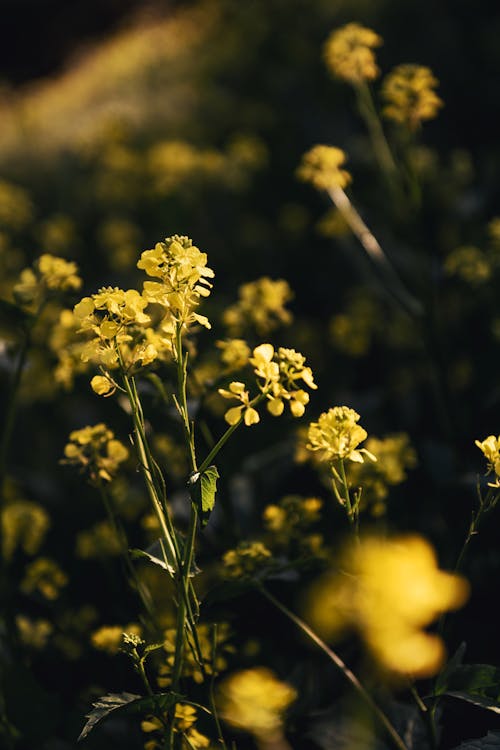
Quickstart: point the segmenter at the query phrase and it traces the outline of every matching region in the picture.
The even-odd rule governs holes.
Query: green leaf
[[[447,673],[440,676],[439,689],[436,694],[454,697],[468,702],[496,713],[500,713],[500,669],[491,665],[475,664],[477,665],[458,665]]]
[[[188,483],[190,493],[192,500],[196,505],[200,514],[201,525],[205,526],[214,507],[217,487],[217,481],[219,474],[215,465],[210,466],[202,473],[195,472],[191,476]]]
[[[174,553],[166,544],[164,540],[160,538],[153,543],[146,551],[139,549],[134,549],[130,550],[132,556],[136,558],[145,558],[150,562],[161,567],[165,570],[173,577],[177,570],[177,561]],[[199,573],[200,569],[197,566],[193,556],[191,567],[188,576],[192,577]],[[183,546],[180,536],[178,539],[181,554]]]
[[[434,693],[438,695],[446,691],[447,684],[450,677],[456,669],[458,667],[462,665],[467,643],[462,642],[455,653],[447,663],[436,679]]]
[[[166,693],[161,693],[145,697],[125,692],[117,694],[110,694],[103,696],[93,703],[93,709],[86,715],[87,721],[81,733],[78,738],[78,741],[85,739],[97,724],[111,713],[119,710],[124,713],[147,713],[166,709],[175,701],[183,700],[182,696],[172,692]]]
[[[489,732],[485,737],[469,739],[457,746],[454,750],[498,750],[500,747],[500,734],[496,732]]]

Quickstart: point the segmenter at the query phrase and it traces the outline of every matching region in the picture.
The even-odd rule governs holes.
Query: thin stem
[[[363,80],[356,85],[356,91],[359,111],[366,125],[371,138],[375,155],[392,188],[397,188],[396,182],[398,174],[398,168],[395,161],[390,147],[386,137],[377,111],[374,103],[372,94],[368,84]]]
[[[224,738],[215,700],[214,685],[216,674],[216,663],[217,641],[217,624],[214,624],[212,630],[212,644],[211,664],[212,672],[209,687],[209,700],[210,706],[215,723],[218,735],[218,739],[220,744],[224,750],[227,750],[227,746]]]
[[[386,715],[375,702],[354,673],[350,670],[337,653],[330,649],[327,645],[304,621],[292,612],[269,592],[263,585],[259,583],[258,588],[260,592],[286,616],[292,621],[323,651],[344,675],[354,688],[358,694],[372,710],[384,727],[398,750],[408,750],[404,742]]]

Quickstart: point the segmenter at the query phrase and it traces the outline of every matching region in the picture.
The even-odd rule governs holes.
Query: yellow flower
[[[460,246],[449,253],[444,262],[444,269],[446,274],[450,276],[457,276],[464,281],[473,285],[477,286],[489,280],[492,275],[492,268],[491,263],[487,255],[479,248],[472,246]]]
[[[141,637],[142,629],[140,625],[136,623],[129,623],[125,626],[118,625],[108,626],[103,626],[94,631],[91,635],[91,641],[92,645],[95,649],[103,651],[113,656],[118,653],[122,644],[124,633],[131,633]]]
[[[296,690],[288,684],[279,680],[272,671],[264,667],[255,668],[238,672],[225,679],[219,687],[217,701],[221,715],[226,722],[251,733],[261,740],[271,741],[280,737],[282,733],[284,713],[297,696]]]
[[[419,536],[406,536],[389,539],[369,537],[347,547],[341,556],[337,572],[325,576],[310,592],[308,615],[313,625],[326,638],[335,639],[348,629],[356,628],[373,657],[382,669],[395,676],[430,677],[440,669],[445,657],[445,649],[440,637],[424,631],[441,613],[461,607],[468,598],[469,586],[463,577],[438,570],[435,553],[429,543]]]
[[[434,90],[438,83],[431,70],[427,67],[416,65],[404,64],[398,66],[386,76],[382,85],[382,97],[387,102],[382,112],[385,117],[405,126],[412,131],[416,130],[423,120],[433,119],[437,114],[443,103]]]
[[[495,481],[487,485],[491,487],[500,487],[500,435],[498,438],[493,435],[491,435],[482,441],[476,440],[475,445],[482,451],[488,462],[488,473],[494,472],[495,476]]]
[[[320,459],[327,462],[344,459],[362,463],[364,459],[363,454],[373,461],[377,460],[375,456],[364,448],[358,449],[357,447],[367,436],[367,432],[357,423],[360,417],[354,410],[345,406],[332,408],[327,412],[320,415],[318,422],[310,424],[308,435],[309,442],[306,447],[311,451],[319,451]]]
[[[301,417],[309,400],[309,394],[302,389],[297,387],[297,381],[302,380],[310,389],[316,389],[311,368],[305,366],[305,357],[295,350],[280,347],[276,353],[272,344],[265,343],[255,348],[249,362],[253,365],[255,374],[260,379],[259,388],[268,400],[267,409],[274,417],[283,414],[285,400],[289,403],[291,413],[295,417]]]
[[[55,600],[59,595],[62,588],[68,584],[68,577],[53,560],[46,558],[38,558],[26,567],[25,575],[21,585],[21,589],[24,593],[29,594],[36,591],[43,595],[46,599]]]
[[[49,254],[43,254],[35,262],[32,268],[27,268],[22,271],[18,282],[14,287],[13,292],[15,300],[20,304],[32,308],[39,307],[49,296],[59,292],[65,292],[79,289],[82,282],[78,274],[77,264]]]
[[[5,560],[10,560],[17,548],[21,547],[27,555],[34,555],[40,547],[50,524],[49,516],[43,507],[33,502],[22,500],[16,500],[3,507],[1,514],[2,549]]]
[[[241,369],[247,365],[251,351],[247,343],[242,339],[235,338],[224,341],[217,341],[216,345],[221,351],[221,360],[224,365],[227,372],[230,372]]]
[[[327,67],[334,76],[355,85],[365,81],[374,80],[379,74],[373,49],[382,45],[383,40],[375,31],[356,23],[350,23],[330,33],[324,48],[324,56]]]
[[[222,389],[218,389],[219,394],[225,398],[235,398],[241,401],[241,406],[233,407],[225,413],[225,420],[231,425],[237,424],[243,415],[244,422],[248,426],[258,423],[260,419],[258,412],[251,406],[250,401],[249,393],[245,386],[242,382],[235,381],[230,383],[229,390]]]
[[[95,524],[90,529],[79,532],[76,538],[76,548],[75,553],[78,558],[87,559],[109,557],[119,555],[124,551],[124,546],[123,541],[116,530],[109,521],[104,520]]]
[[[301,164],[297,170],[297,175],[301,180],[311,183],[316,189],[327,191],[332,188],[339,188],[343,189],[351,182],[352,178],[349,172],[342,167],[346,159],[346,153],[339,148],[326,145],[316,145],[303,155]]]
[[[227,661],[226,656],[236,650],[229,642],[231,632],[228,624],[223,622],[218,625],[216,637],[216,651],[215,662],[213,658],[213,644],[212,640],[213,630],[211,625],[203,623],[197,626],[197,633],[204,669],[203,673],[197,657],[191,650],[186,650],[184,657],[182,673],[183,678],[191,678],[198,684],[204,683],[205,675],[217,674],[227,668]],[[176,643],[176,628],[170,628],[164,631],[164,639],[163,649],[166,654],[166,658],[159,666],[157,682],[161,689],[171,685],[175,659]]]
[[[92,426],[87,426],[81,429],[71,432],[69,438],[70,442],[65,446],[64,453],[65,457],[61,462],[80,466],[89,472],[91,481],[110,481],[118,471],[120,465],[128,458],[129,452],[125,445],[115,438],[113,433],[103,422]]]
[[[253,576],[271,561],[272,555],[268,548],[262,543],[257,541],[250,542],[246,541],[240,543],[237,548],[227,551],[223,557],[224,575],[229,578],[238,578],[246,576]]]
[[[208,738],[200,733],[194,726],[197,720],[197,715],[196,708],[188,704],[176,703],[174,722],[174,732],[178,733],[183,735],[182,750],[187,750],[190,748],[200,749],[209,747],[210,743]],[[161,721],[158,717],[150,716],[141,722],[141,728],[143,732],[147,733],[160,732],[163,739],[166,723]],[[153,750],[160,747],[163,743],[159,744],[155,740],[151,740],[146,743],[145,748]]]
[[[21,642],[25,645],[38,650],[42,649],[46,646],[50,636],[53,631],[53,627],[49,621],[40,618],[33,620],[24,615],[20,614],[15,617],[16,625]]]
[[[246,331],[254,329],[260,337],[266,335],[281,325],[288,325],[293,321],[292,314],[284,307],[293,297],[293,293],[288,283],[282,279],[273,280],[266,276],[240,286],[238,292],[239,299],[235,304],[227,308],[223,315],[223,321],[231,336],[237,336]]]

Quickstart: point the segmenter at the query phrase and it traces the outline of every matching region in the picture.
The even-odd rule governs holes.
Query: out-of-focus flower
[[[219,673],[227,668],[227,655],[234,652],[234,648],[229,641],[231,634],[228,623],[221,623],[217,626],[216,637],[216,646],[215,663],[212,658],[213,654],[212,627],[207,624],[203,623],[197,626],[197,636],[204,668],[203,672],[197,659],[190,649],[185,650],[182,673],[183,678],[190,678],[200,685],[204,680],[204,675],[210,675]],[[175,659],[176,643],[176,628],[169,628],[164,633],[164,641],[163,648],[166,654],[165,660],[159,665],[157,681],[160,688],[168,687],[171,683]]]
[[[108,520],[104,520],[97,523],[89,529],[81,531],[77,534],[76,541],[76,548],[75,552],[77,557],[82,559],[105,558],[119,555],[124,552],[124,542],[117,531]]]
[[[270,742],[277,739],[282,735],[285,712],[298,696],[295,689],[288,684],[279,680],[272,671],[264,667],[258,667],[238,672],[226,678],[219,686],[218,690],[217,701],[220,713],[224,720],[235,727],[246,730],[261,740],[266,740]]]
[[[224,341],[217,341],[216,345],[221,351],[220,357],[227,373],[239,370],[246,366],[248,363],[251,352],[250,348],[246,342],[242,339],[235,338]]]
[[[414,131],[418,128],[422,121],[432,119],[436,116],[443,103],[434,90],[439,83],[428,67],[418,65],[404,64],[398,66],[385,77],[382,86],[382,96],[386,103],[382,111],[384,116]]]
[[[195,724],[197,720],[197,715],[196,708],[188,704],[177,703],[176,706],[174,720],[174,733],[182,735],[181,742],[182,750],[209,748],[210,743],[209,738],[202,734],[196,729]],[[148,740],[144,746],[144,750],[160,750],[163,745],[162,739],[165,733],[166,719],[163,722],[158,716],[149,716],[141,722],[141,730],[148,735],[157,733],[159,737]]]
[[[367,438],[367,432],[357,423],[361,416],[348,406],[332,407],[328,412],[321,414],[317,422],[310,423],[308,435],[309,441],[307,448],[311,451],[318,451],[321,461],[330,462],[345,459],[362,463],[366,455],[371,461],[376,461],[376,457],[365,448],[358,448],[359,444]]]
[[[78,274],[78,268],[76,263],[48,254],[43,254],[34,262],[33,267],[26,268],[21,272],[19,280],[14,287],[13,294],[17,303],[35,310],[52,295],[65,292],[78,290],[82,282]]]
[[[69,438],[70,442],[65,446],[64,453],[65,457],[62,462],[79,466],[89,472],[90,479],[95,482],[100,480],[111,481],[118,471],[121,464],[128,458],[129,452],[125,445],[115,438],[113,433],[103,422],[71,432]]]
[[[496,481],[488,483],[488,486],[493,487],[500,487],[500,436],[496,437],[491,435],[482,441],[476,440],[475,444],[483,453],[487,460],[487,467],[488,473],[494,473]]]
[[[441,613],[461,607],[468,598],[469,586],[462,577],[439,570],[434,551],[428,542],[417,536],[389,538],[368,537],[348,546],[340,556],[338,571],[327,575],[312,588],[308,602],[308,616],[314,627],[325,637],[333,640],[349,629],[357,630],[374,659],[382,669],[395,676],[429,677],[436,673],[444,663],[445,651],[441,637],[424,631]]]
[[[24,579],[21,584],[21,590],[26,594],[38,592],[44,596],[47,600],[54,600],[59,596],[61,589],[68,584],[68,578],[56,562],[48,558],[41,557],[33,561],[26,567]]]
[[[282,279],[274,280],[268,277],[263,277],[254,281],[241,285],[238,290],[239,298],[237,302],[225,310],[223,316],[223,322],[231,336],[239,336],[245,332],[254,329],[259,336],[264,336],[282,325],[289,325],[293,319],[292,314],[284,307],[293,297],[293,293],[288,283]]]
[[[25,227],[32,220],[33,214],[33,207],[27,192],[21,187],[2,179],[0,182],[0,226],[13,230],[19,230]]]
[[[466,282],[476,286],[489,280],[492,274],[492,270],[490,262],[486,254],[480,249],[474,246],[461,246],[452,251],[446,258],[444,264],[445,273],[450,276],[456,276]]]
[[[328,190],[334,188],[339,188],[343,189],[351,182],[352,178],[349,172],[342,168],[346,159],[346,155],[344,151],[337,147],[325,145],[316,145],[303,155],[301,163],[297,171],[297,176],[302,180],[311,184],[318,190]]]
[[[257,541],[243,541],[236,548],[226,552],[223,557],[223,572],[226,577],[231,578],[251,577],[258,573],[272,561],[272,554],[268,548],[261,542]]]
[[[322,556],[323,550],[323,538],[321,534],[311,533],[311,527],[319,521],[321,517],[322,500],[315,497],[302,497],[298,495],[287,495],[276,504],[269,505],[265,508],[262,518],[267,532],[266,541],[272,548],[285,549],[290,554]]]
[[[379,70],[373,50],[382,45],[383,40],[375,31],[356,23],[350,23],[330,33],[324,48],[324,56],[327,67],[334,76],[355,85],[365,81],[373,80],[379,76]]]
[[[39,650],[43,649],[47,644],[50,637],[53,631],[53,627],[50,622],[42,618],[32,619],[22,614],[18,614],[15,619],[16,625],[21,642],[27,646]]]
[[[49,516],[43,507],[36,503],[24,500],[14,500],[3,508],[1,514],[2,552],[5,560],[10,560],[16,549],[21,548],[29,556],[35,555],[40,548],[50,524]]]

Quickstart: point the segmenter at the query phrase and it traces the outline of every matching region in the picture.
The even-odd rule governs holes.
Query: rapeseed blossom
[[[239,336],[249,329],[254,329],[259,336],[267,335],[281,325],[290,325],[293,319],[292,315],[285,306],[293,297],[293,293],[287,281],[280,279],[274,280],[266,276],[240,286],[238,292],[239,298],[237,302],[226,309],[223,314],[223,322],[231,336]]]
[[[113,433],[103,422],[92,426],[87,426],[81,429],[72,431],[69,437],[69,443],[65,446],[64,453],[65,457],[61,462],[77,465],[89,473],[92,482],[111,481],[118,471],[120,465],[128,458],[129,452],[125,445],[115,438]]]
[[[237,672],[225,679],[218,688],[217,702],[221,716],[228,723],[251,733],[261,740],[271,742],[280,738],[282,734],[285,712],[297,696],[295,689],[288,684],[279,680],[272,671],[264,667],[257,667],[252,669]]]
[[[364,81],[371,81],[378,77],[379,71],[373,50],[382,45],[383,39],[374,31],[357,23],[349,23],[331,33],[325,44],[324,51],[324,56],[327,67],[334,76],[355,85],[359,84]]]
[[[195,726],[197,719],[197,715],[196,708],[188,704],[177,703],[175,708],[174,725],[174,733],[182,735],[181,746],[183,750],[207,748],[210,744],[209,738],[199,732]],[[147,741],[144,746],[144,750],[160,750],[164,745],[164,739],[167,716],[163,721],[156,716],[149,716],[141,722],[141,728],[144,733],[149,734],[158,733],[158,738],[154,738]]]
[[[228,551],[224,554],[222,562],[224,575],[229,578],[251,577],[258,573],[272,561],[272,554],[268,548],[261,542],[257,541],[243,541],[234,549]]]
[[[432,72],[428,67],[410,64],[404,64],[398,66],[386,76],[383,82],[381,94],[386,103],[382,111],[385,117],[405,126],[411,131],[415,131],[420,125],[423,120],[433,119],[444,104],[434,90],[438,83]]]
[[[358,448],[359,444],[367,438],[367,431],[357,423],[361,416],[352,409],[346,406],[337,406],[320,415],[318,422],[311,423],[309,427],[307,448],[311,451],[317,451],[319,460],[326,462],[332,462],[345,459],[356,462],[362,463],[365,456],[373,461],[377,460],[375,456],[365,448]]]
[[[356,629],[372,656],[381,669],[394,676],[430,677],[439,670],[445,660],[445,649],[440,637],[425,630],[441,613],[461,607],[468,598],[469,586],[463,577],[439,570],[435,553],[430,544],[420,536],[402,536],[391,539],[368,537],[346,547],[339,560],[338,570],[322,578],[310,592],[308,614],[312,624],[326,638],[334,640],[350,629]]]
[[[55,600],[59,595],[62,588],[67,585],[68,581],[67,576],[56,562],[48,558],[39,557],[26,567],[25,575],[21,585],[21,590],[26,594],[30,594],[35,592],[39,593],[48,600]]]
[[[111,655],[117,654],[120,650],[123,640],[124,633],[136,635],[140,637],[142,634],[142,629],[140,625],[136,623],[129,623],[125,626],[120,625],[102,626],[93,632],[90,638],[92,646],[97,650],[103,651]]]
[[[316,189],[328,191],[333,188],[339,188],[343,189],[351,182],[352,178],[349,172],[342,168],[346,159],[346,155],[344,151],[337,147],[325,145],[316,145],[303,155],[301,163],[297,171],[297,175],[300,179],[313,185]]]
[[[82,283],[76,263],[48,254],[42,254],[34,263],[32,267],[26,268],[21,272],[20,277],[13,290],[14,299],[19,304],[35,311],[51,296],[57,293],[75,291],[79,289]]]
[[[189,648],[185,650],[182,673],[183,678],[189,678],[199,685],[204,681],[204,675],[210,675],[224,671],[227,667],[227,655],[234,652],[235,648],[229,642],[231,632],[228,623],[219,623],[216,632],[216,651],[215,660],[213,660],[213,645],[212,636],[213,630],[211,625],[204,623],[197,625],[197,634],[203,665],[203,672],[198,659]],[[159,687],[164,688],[171,685],[175,658],[177,632],[175,628],[170,628],[164,631],[164,638],[163,649],[166,655],[164,661],[159,665],[157,681]]]
[[[50,524],[49,515],[42,506],[31,501],[19,499],[8,504],[2,509],[0,520],[2,543],[2,553],[5,560],[10,560],[13,556],[16,549],[21,548],[25,554],[32,556],[36,554],[44,539]]]
[[[495,477],[495,481],[487,484],[491,487],[500,488],[500,436],[496,437],[491,435],[482,441],[476,440],[475,444],[482,452],[488,461],[487,468],[488,473],[494,473]]]

